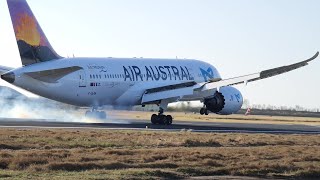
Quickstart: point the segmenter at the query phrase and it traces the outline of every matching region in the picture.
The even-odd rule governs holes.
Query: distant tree
[[[250,107],[250,103],[248,99],[244,99],[242,107],[242,109],[248,109]]]
[[[257,107],[258,109],[262,109],[262,105],[258,104]]]
[[[293,106],[295,107],[289,106],[278,106],[262,104],[256,104],[248,105],[249,103],[249,101],[245,99],[243,104],[242,109],[246,109],[250,107],[252,109],[262,110],[283,111],[297,111],[314,112],[320,112],[320,108],[306,108],[299,105]]]
[[[304,108],[298,105],[295,106],[296,111],[304,111]]]

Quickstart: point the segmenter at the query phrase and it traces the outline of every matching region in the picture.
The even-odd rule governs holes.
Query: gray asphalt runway
[[[279,125],[263,124],[231,123],[203,122],[199,122],[175,121],[173,125],[169,126],[163,125],[153,125],[147,120],[144,121],[140,120],[133,121],[122,120],[118,120],[113,122],[99,123],[87,123],[65,122],[60,122],[52,120],[43,119],[34,120],[36,119],[20,119],[0,118],[0,128],[41,128],[78,129],[122,129],[147,130],[170,131],[175,131],[188,130],[196,132],[218,132],[243,133],[262,133],[285,134],[320,134],[320,126],[298,125]]]

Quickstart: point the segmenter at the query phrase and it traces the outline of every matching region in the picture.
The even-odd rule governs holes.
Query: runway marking
[[[271,130],[273,129],[261,131],[249,130],[204,130],[184,129],[163,129],[143,128],[107,128],[99,127],[101,128],[87,127],[57,127],[35,126],[0,126],[0,128],[12,128],[31,129],[79,129],[98,130],[131,130],[150,131],[170,131],[174,132],[179,131],[201,132],[205,132],[210,133],[208,132],[225,133],[250,133],[269,134],[320,134],[320,131],[305,131],[281,130]]]

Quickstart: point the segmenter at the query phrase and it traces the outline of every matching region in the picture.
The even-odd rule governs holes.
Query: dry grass
[[[208,116],[203,116],[199,114],[188,113],[176,112],[169,112],[174,118],[175,121],[190,121],[194,122],[196,121],[209,122],[213,122],[236,123],[249,123],[280,124],[299,124],[316,125],[320,125],[320,118],[306,117],[299,117],[277,116],[268,116],[252,115],[248,116],[240,115],[230,115],[226,116],[213,114],[212,113]],[[111,111],[107,114],[116,119],[125,119],[132,120],[130,119],[141,120],[146,120],[150,119],[152,112],[132,111]]]
[[[225,134],[181,132],[120,131],[90,130],[28,130],[0,129],[0,178],[58,179],[62,177],[66,179],[135,179],[184,178],[194,176],[233,175],[267,177],[320,178],[320,135],[277,135],[255,134]]]

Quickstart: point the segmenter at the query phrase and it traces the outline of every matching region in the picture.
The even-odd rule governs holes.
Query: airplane
[[[243,103],[242,92],[231,86],[259,80],[285,73],[307,65],[318,56],[319,52],[309,59],[289,65],[261,71],[257,73],[227,79],[223,79],[216,68],[210,64],[199,60],[189,59],[160,59],[138,58],[82,58],[78,57],[68,58],[58,55],[49,42],[35,17],[26,0],[7,0],[9,10],[23,66],[15,69],[8,67],[0,66],[1,78],[9,83],[38,95],[57,101],[73,105],[91,108],[86,113],[87,117],[106,119],[106,113],[98,108],[109,105],[117,107],[131,107],[129,106],[155,104],[159,106],[159,113],[151,115],[151,124],[171,125],[173,121],[172,115],[165,115],[168,104],[180,101],[199,101],[204,104],[200,111],[200,115],[207,115],[211,112],[222,115],[230,115],[239,111]]]

